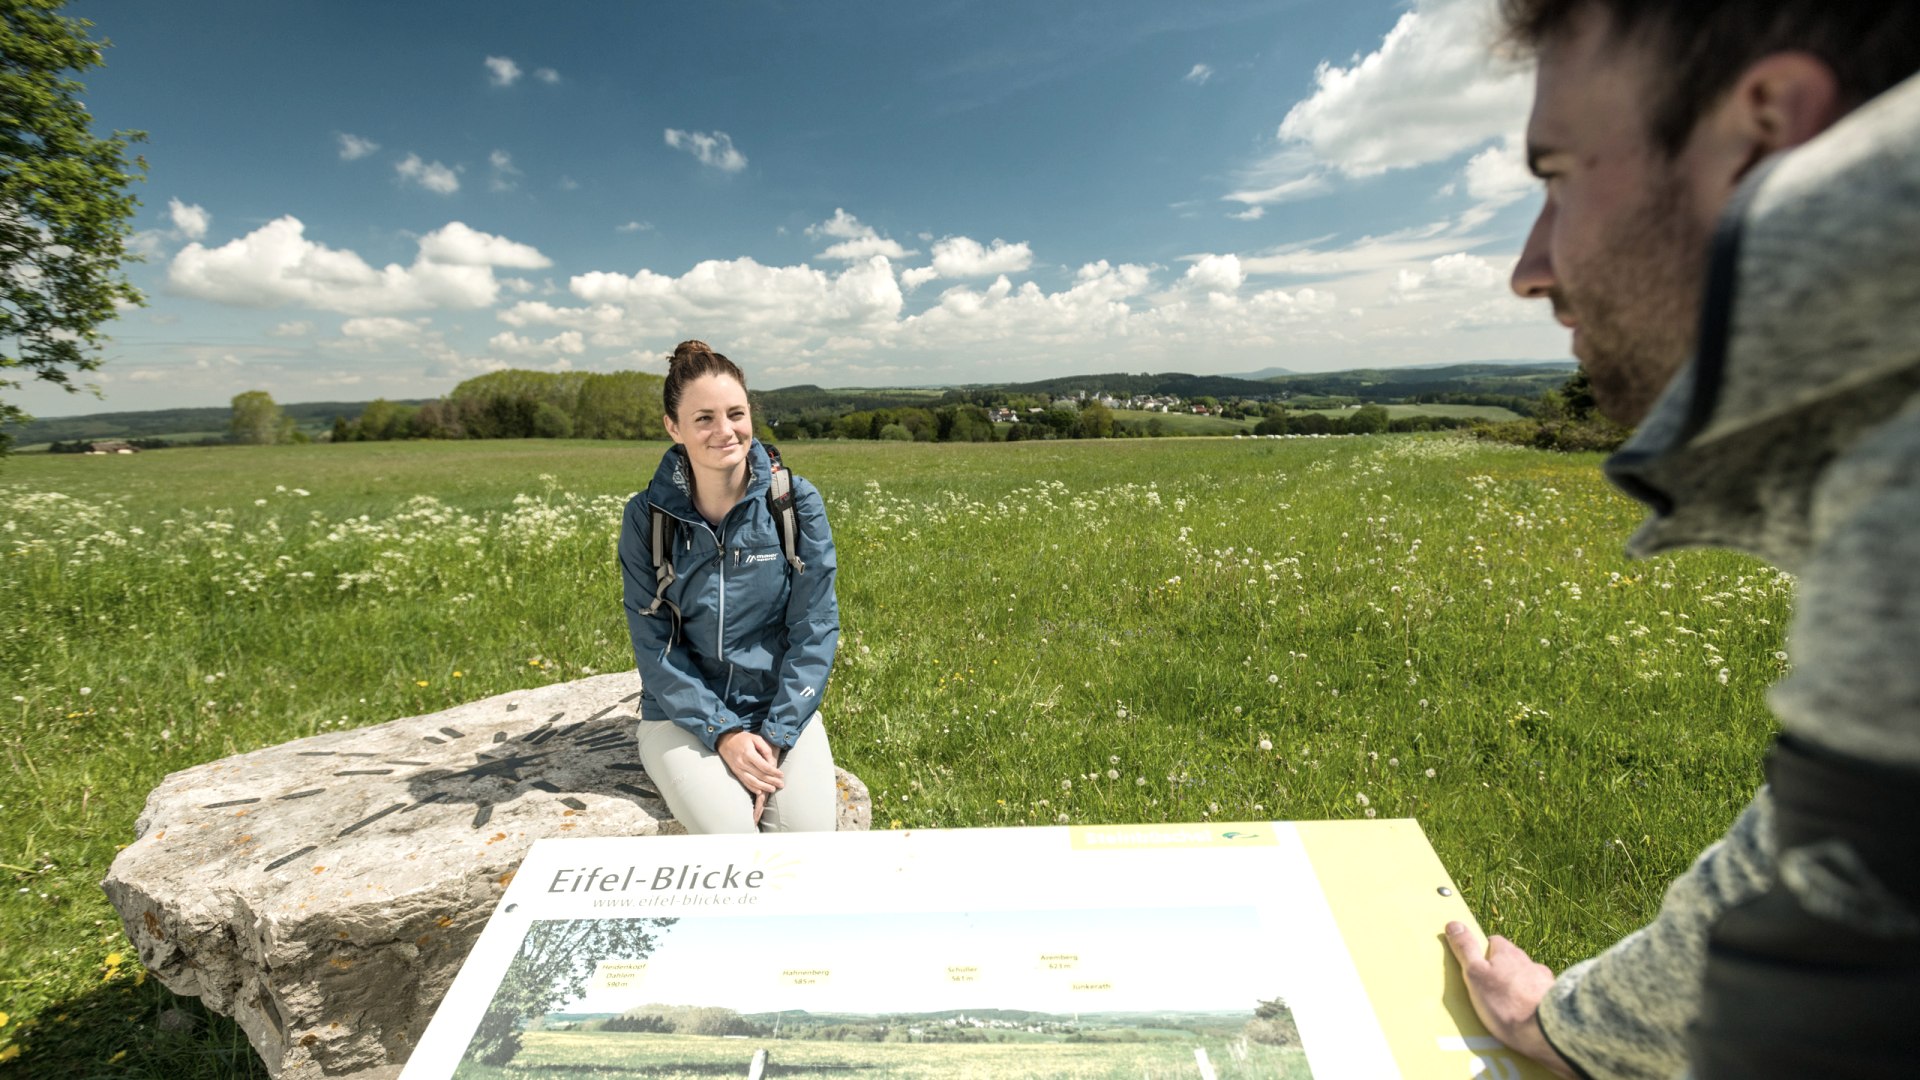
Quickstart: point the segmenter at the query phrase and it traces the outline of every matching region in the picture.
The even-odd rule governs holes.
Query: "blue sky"
[[[643,975],[618,991],[590,983],[585,995],[554,1010],[568,1012],[621,1012],[650,1003],[726,1007],[745,1013],[801,1008],[814,1012],[928,1012],[952,1009],[1017,1009],[1066,1014],[1078,1012],[1251,1012],[1256,1004],[1313,981],[1304,963],[1279,971],[1270,933],[1253,907],[882,913],[714,918],[684,917],[662,934]],[[794,985],[780,977],[787,970],[827,973],[810,984]],[[972,967],[970,982],[954,982],[949,967]],[[1046,967],[1044,956],[1058,957],[1065,970]],[[1151,951],[1132,947],[1142,939],[1157,943]],[[1075,983],[1100,985],[1099,990],[1074,990]]]
[[[742,362],[755,385],[879,386],[1001,381],[1100,371],[1242,372],[1273,366],[1302,370],[1566,355],[1565,337],[1544,311],[1510,298],[1503,282],[1539,199],[1517,153],[1530,87],[1528,72],[1493,60],[1486,46],[1491,0],[1017,3],[409,3],[75,0],[68,9],[115,43],[85,96],[99,127],[147,130],[135,280],[150,300],[115,323],[97,398],[31,389],[10,396],[37,415],[223,403],[240,390],[266,389],[282,402],[435,396],[496,367],[658,371],[675,341],[698,336]]]

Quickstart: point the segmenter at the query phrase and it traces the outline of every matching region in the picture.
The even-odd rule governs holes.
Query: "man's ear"
[[[1722,98],[1702,115],[1678,157],[1692,189],[1695,204],[1715,214],[1749,172],[1764,159],[1809,141],[1834,123],[1843,113],[1837,76],[1826,62],[1806,51],[1785,51],[1767,55],[1748,66]]]
[[[1785,51],[1764,56],[1743,71],[1717,111],[1724,125],[1723,132],[1740,163],[1732,179],[1735,183],[1758,162],[1774,154],[1801,145],[1824,131],[1843,115],[1838,78],[1827,62],[1806,51]]]

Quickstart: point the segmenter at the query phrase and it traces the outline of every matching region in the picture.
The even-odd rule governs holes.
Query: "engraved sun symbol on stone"
[[[332,779],[384,777],[380,783],[405,786],[410,798],[394,801],[338,829],[333,839],[348,837],[394,814],[407,814],[435,804],[473,805],[470,829],[481,830],[491,822],[495,807],[536,792],[557,797],[558,804],[578,813],[588,811],[588,803],[567,792],[579,786],[576,776],[570,789],[546,778],[560,759],[582,753],[597,757],[633,754],[632,714],[606,719],[639,698],[635,693],[582,719],[565,724],[566,710],[552,714],[540,725],[526,729],[524,719],[510,726],[494,725],[489,737],[478,737],[459,727],[444,725],[417,737],[422,744],[448,749],[430,752],[439,760],[422,760],[370,751],[324,749],[295,751],[297,757],[335,759],[330,763],[350,766],[329,771]],[[306,787],[274,796],[251,796],[202,804],[201,810],[216,810],[312,798],[329,793],[331,786]],[[270,873],[321,849],[324,839],[278,856],[262,868]],[[634,798],[660,802],[659,792],[637,783],[617,781],[601,785]],[[644,778],[644,766],[629,760],[597,761],[600,770]],[[478,738],[478,744],[467,750],[469,738]]]

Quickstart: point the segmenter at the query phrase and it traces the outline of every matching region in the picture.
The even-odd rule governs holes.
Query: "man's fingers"
[[[1489,939],[1487,953],[1488,960],[1496,962],[1509,958],[1524,962],[1530,962],[1530,958],[1526,952],[1510,940],[1500,935],[1494,935]]]
[[[1463,922],[1453,921],[1446,924],[1445,935],[1448,944],[1456,959],[1464,969],[1468,969],[1476,962],[1485,963],[1485,948],[1481,943],[1477,935]]]

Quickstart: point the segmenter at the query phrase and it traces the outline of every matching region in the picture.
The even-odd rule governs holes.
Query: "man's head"
[[[1510,39],[1537,55],[1539,70],[1528,134],[1529,165],[1547,182],[1547,199],[1514,272],[1513,287],[1522,296],[1552,300],[1556,316],[1574,330],[1574,352],[1590,375],[1601,412],[1622,423],[1638,423],[1692,351],[1705,264],[1713,225],[1739,181],[1765,157],[1810,139],[1851,108],[1920,69],[1920,5],[1907,0],[1501,0]]]

